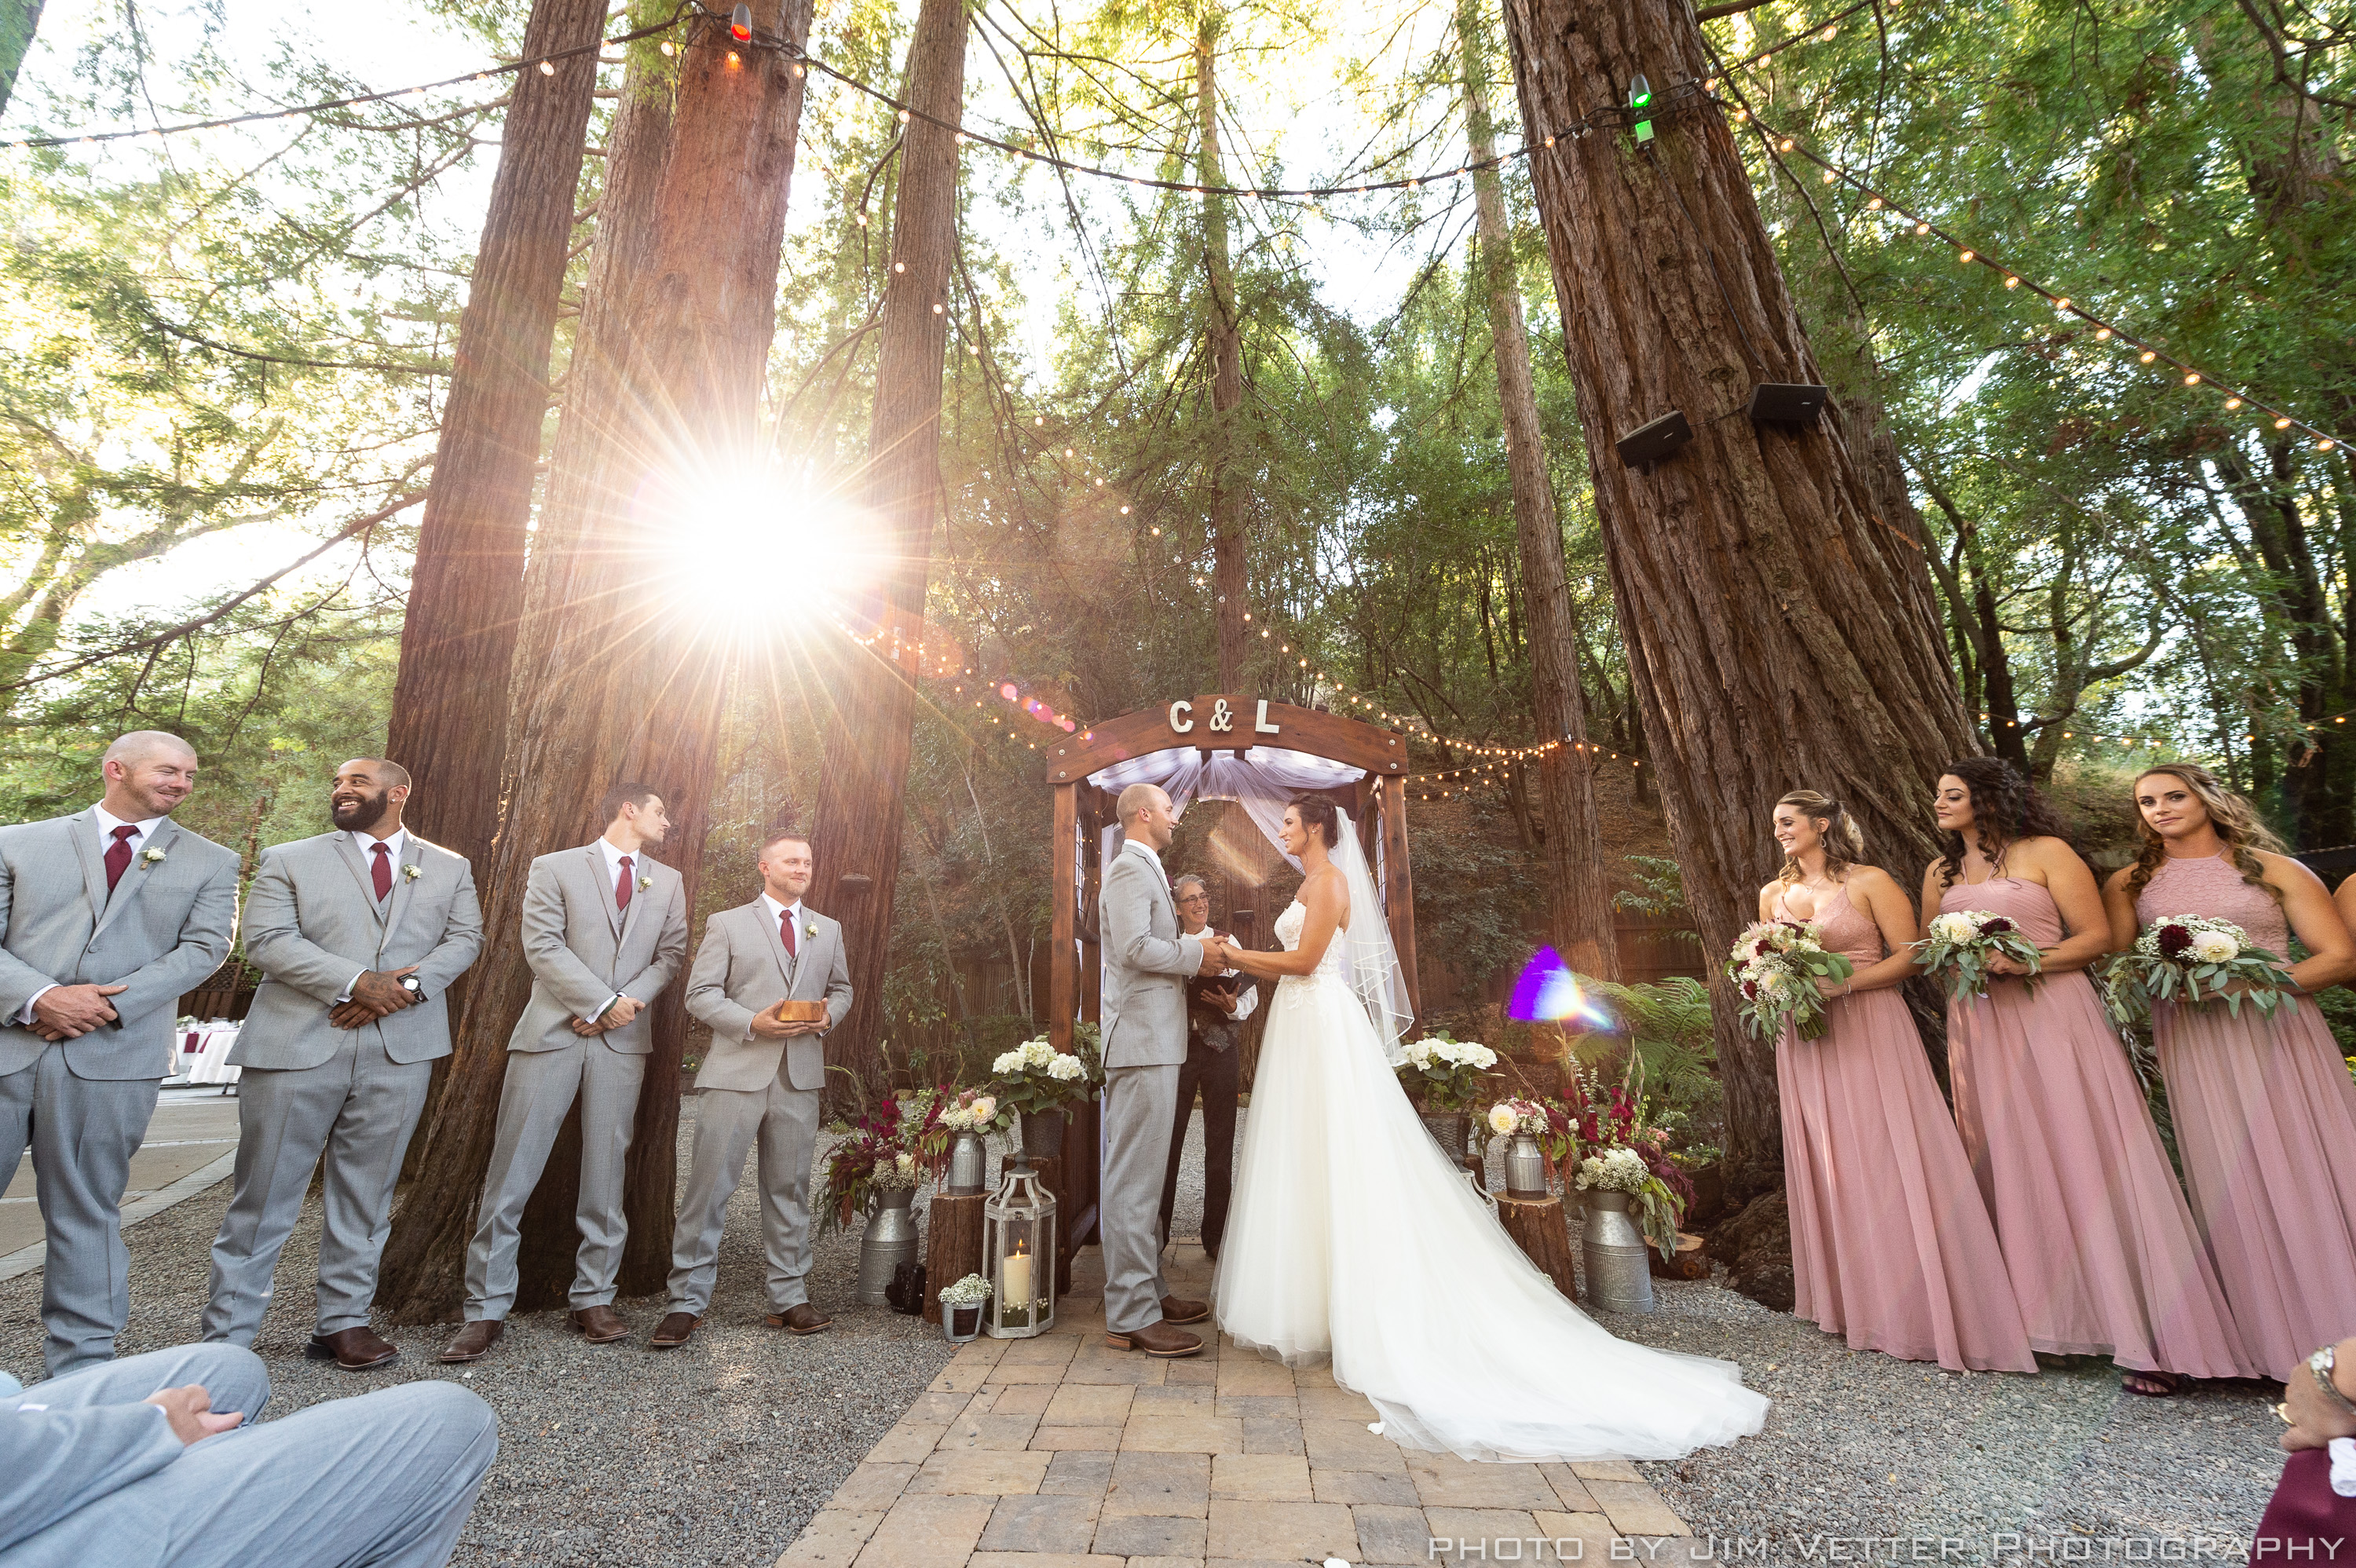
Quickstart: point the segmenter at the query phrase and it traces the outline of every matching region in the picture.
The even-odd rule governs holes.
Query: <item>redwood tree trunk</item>
[[[1477,271],[1486,295],[1507,461],[1515,506],[1531,659],[1534,715],[1541,740],[1553,743],[1539,756],[1539,814],[1548,872],[1549,935],[1577,974],[1618,978],[1615,934],[1576,656],[1580,628],[1569,588],[1561,533],[1548,472],[1502,181],[1494,166],[1476,168]],[[1476,166],[1494,160],[1494,132],[1483,92],[1486,59],[1479,12],[1470,0],[1461,0],[1457,17],[1466,90],[1468,143]]]
[[[1740,413],[1753,380],[1821,381],[1725,119],[1708,106],[1657,114],[1651,151],[1613,127],[1574,137],[1566,129],[1599,104],[1626,102],[1631,78],[1643,72],[1665,98],[1710,71],[1691,10],[1673,0],[1505,0],[1534,183],[1556,281],[1625,647],[1687,898],[1709,953],[1722,954],[1757,909],[1757,891],[1777,864],[1766,823],[1772,800],[1792,787],[1815,787],[1842,800],[1862,825],[1869,856],[1912,887],[1935,849],[1927,806],[1930,785],[1947,761],[1977,749],[1946,667],[1918,538],[1875,517],[1864,454],[1849,450],[1837,419],[1795,435],[1752,427]],[[1782,1151],[1772,1049],[1745,1039],[1730,987],[1713,978],[1713,1017],[1728,1100],[1727,1189],[1737,1202],[1777,1184]],[[1612,443],[1672,408],[1685,411],[1697,437],[1648,475],[1622,465]]]
[[[1206,347],[1212,371],[1211,517],[1219,689],[1242,690],[1247,647],[1248,597],[1244,486],[1236,475],[1239,417],[1243,390],[1240,317],[1233,278],[1227,197],[1204,196],[1204,261],[1207,291]],[[1195,44],[1197,115],[1199,127],[1198,179],[1207,188],[1226,185],[1217,121],[1215,55],[1222,17],[1217,6],[1205,9]]]
[[[464,313],[402,626],[401,656],[389,726],[388,752],[422,781],[411,823],[416,831],[482,865],[487,865],[500,808],[498,787],[533,487],[549,396],[547,375],[564,274],[597,63],[594,51],[558,60],[553,76],[532,69],[516,72],[489,203]],[[522,47],[528,59],[595,45],[605,24],[605,0],[534,0]]]
[[[871,630],[881,634],[864,656],[854,656],[827,718],[824,780],[813,837],[815,902],[842,922],[854,999],[849,1017],[826,1038],[827,1063],[873,1087],[884,1083],[878,1045],[916,692],[914,683],[923,657],[925,603],[931,543],[941,498],[938,457],[948,285],[957,241],[958,144],[951,129],[961,118],[968,19],[963,0],[924,0],[908,49],[908,101],[921,114],[904,128],[866,473],[861,493],[884,568]]]
[[[610,160],[609,187],[517,653],[518,715],[507,760],[508,801],[485,900],[487,934],[446,1089],[428,1136],[432,1185],[421,1182],[398,1216],[386,1256],[383,1298],[400,1321],[444,1318],[455,1302],[504,1075],[506,1037],[530,993],[519,926],[527,869],[533,857],[594,837],[597,797],[618,779],[644,780],[663,793],[674,825],[660,857],[681,870],[693,908],[730,663],[692,574],[725,571],[725,561],[677,561],[675,539],[689,487],[708,474],[749,471],[758,460],[752,432],[767,353],[803,82],[776,50],[732,50],[720,27],[706,23],[679,59],[675,102],[662,59],[644,45],[634,58]],[[660,1288],[671,1248],[683,1008],[677,982],[654,1001],[656,1043],[641,1094],[626,1195],[629,1232],[620,1288],[632,1296]],[[526,1232],[519,1308],[560,1303],[572,1265],[577,1164],[552,1157],[530,1212],[547,1222]],[[803,42],[811,0],[768,0],[754,8],[758,30]]]

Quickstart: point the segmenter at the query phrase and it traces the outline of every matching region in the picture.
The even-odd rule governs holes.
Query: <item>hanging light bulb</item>
[[[749,4],[740,3],[734,7],[729,27],[731,37],[739,44],[750,42],[753,32],[751,9]]]

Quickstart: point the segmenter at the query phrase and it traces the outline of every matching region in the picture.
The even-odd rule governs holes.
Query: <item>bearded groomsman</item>
[[[47,1368],[52,1378],[110,1360],[128,1312],[127,1253],[120,1234],[120,1201],[169,1065],[177,998],[220,965],[235,933],[239,856],[173,824],[169,815],[193,793],[198,759],[182,739],[150,730],[122,735],[103,753],[102,801],[74,815],[0,828],[0,1182],[8,1179],[29,1143],[46,1237],[42,1309]]]
[[[693,963],[685,1000],[688,1012],[712,1028],[712,1045],[697,1075],[696,1133],[687,1189],[678,1219],[669,1312],[648,1342],[651,1349],[673,1349],[685,1342],[709,1309],[724,1215],[748,1151],[757,1141],[770,1326],[799,1335],[824,1331],[831,1321],[808,1302],[806,1277],[810,1265],[809,1192],[824,1070],[823,1038],[848,1013],[853,997],[840,925],[800,902],[815,871],[809,838],[789,832],[764,844],[758,863],[765,888],[753,902],[712,915]],[[825,1021],[781,1021],[777,1003],[823,999]]]
[[[204,1339],[250,1347],[271,1298],[274,1266],[324,1154],[324,1213],[319,1249],[316,1331],[305,1354],[353,1371],[386,1365],[399,1354],[368,1323],[395,1181],[425,1099],[434,1061],[451,1052],[446,989],[475,960],[483,940],[480,910],[468,860],[407,832],[401,820],[412,784],[406,770],[385,759],[359,758],[337,771],[329,801],[336,831],[265,849],[248,897],[246,955],[265,975],[229,1061],[239,1067],[241,1134],[230,1203],[212,1249],[210,1299],[203,1316]]]
[[[570,1300],[572,1327],[594,1345],[625,1338],[628,1327],[612,1307],[626,1234],[624,1172],[647,1061],[653,1049],[651,1004],[678,971],[687,950],[688,915],[680,872],[643,855],[644,847],[664,843],[669,825],[663,801],[650,785],[625,783],[609,791],[599,807],[609,826],[594,844],[538,857],[530,868],[521,922],[527,959],[535,977],[530,1000],[512,1032],[494,1145],[466,1264],[467,1322],[440,1355],[445,1363],[478,1360],[500,1337],[518,1289],[519,1223],[570,1107],[580,1099],[583,1146],[576,1219],[581,1236]]]

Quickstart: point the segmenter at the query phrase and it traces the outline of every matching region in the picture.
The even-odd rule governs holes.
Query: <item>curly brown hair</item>
[[[1992,757],[1974,757],[1954,762],[1943,770],[1943,776],[1955,776],[1966,785],[1974,814],[1973,827],[1980,847],[1999,876],[2007,849],[2030,837],[2051,837],[2069,844],[2072,836],[2049,802],[2010,762]],[[1944,833],[1941,857],[1937,863],[1943,887],[1952,885],[1961,874],[1968,846],[1962,832]]]
[[[2280,906],[2285,894],[2264,880],[2264,867],[2252,851],[2286,852],[2286,847],[2265,826],[2250,802],[2232,790],[2210,770],[2193,763],[2169,763],[2145,769],[2136,777],[2136,786],[2149,776],[2165,775],[2179,781],[2203,804],[2213,829],[2225,846],[2225,859],[2240,871],[2245,883],[2263,889]],[[2130,899],[2137,898],[2167,859],[2164,838],[2149,826],[2138,806],[2135,815],[2140,843],[2138,856],[2126,881],[2126,890]]]
[[[1825,823],[1821,836],[1826,860],[1826,873],[1837,883],[1864,855],[1861,831],[1840,802],[1812,789],[1789,792],[1776,802],[1777,806],[1791,805],[1799,809],[1808,820]],[[1780,883],[1797,883],[1804,874],[1796,858],[1787,857],[1777,877]]]

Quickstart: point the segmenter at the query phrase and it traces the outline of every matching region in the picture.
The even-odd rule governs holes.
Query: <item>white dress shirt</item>
[[[388,848],[387,859],[396,887],[400,878],[402,861],[409,837],[404,827],[382,840],[363,830],[347,830],[347,837],[352,841],[369,878],[369,888],[373,891],[373,848],[380,841]],[[358,979],[369,971],[364,969],[356,974],[336,1000],[337,1005],[349,1001]],[[385,896],[389,900],[391,892],[390,889]]]
[[[130,845],[135,866],[139,852],[149,844],[155,832],[166,818],[161,816],[134,823],[115,816],[100,805],[93,805],[91,811],[97,824],[99,846],[102,855],[112,847],[114,830],[124,826],[133,827],[136,831],[126,842]],[[21,1010],[16,1022],[28,1026],[37,1021],[33,1005],[49,990],[59,987],[53,983],[36,991]],[[94,919],[104,914],[102,909],[94,913]]]

